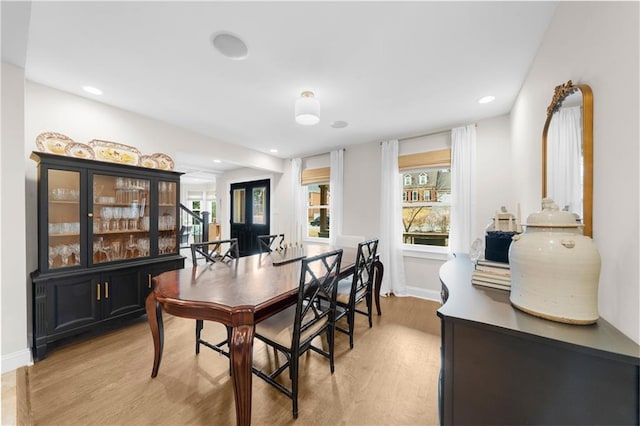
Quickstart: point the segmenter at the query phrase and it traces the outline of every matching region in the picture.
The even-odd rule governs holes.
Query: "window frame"
[[[309,210],[313,209],[316,210],[326,209],[329,222],[330,220],[331,190],[329,181],[323,181],[321,182],[316,182],[305,184],[303,184],[305,205],[303,211],[303,222],[304,224],[303,241],[318,243],[328,243],[330,240],[330,229],[328,237],[317,237],[309,236],[310,224],[308,219],[309,215]],[[309,187],[314,186],[320,186],[322,185],[326,185],[328,189],[328,204],[310,205],[310,196]]]

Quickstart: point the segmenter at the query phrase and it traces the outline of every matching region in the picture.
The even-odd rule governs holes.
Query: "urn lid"
[[[527,227],[547,227],[570,228],[581,228],[583,225],[576,221],[576,216],[572,213],[565,211],[561,211],[551,198],[544,198],[542,201],[542,211],[530,214],[527,219]]]

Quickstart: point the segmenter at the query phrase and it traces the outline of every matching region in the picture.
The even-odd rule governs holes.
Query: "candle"
[[[494,219],[494,231],[499,231],[499,221],[498,214],[496,211]]]

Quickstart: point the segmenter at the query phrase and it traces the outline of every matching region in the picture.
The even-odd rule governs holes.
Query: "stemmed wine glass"
[[[69,257],[70,257],[72,253],[71,249],[68,245],[64,244],[59,246],[58,250],[64,266],[67,266],[69,261]]]
[[[73,243],[75,244],[71,244],[70,247],[71,251],[74,256],[74,263],[75,265],[79,265],[80,263],[80,244],[78,243]]]
[[[116,230],[116,231],[120,229],[120,220],[122,219],[123,215],[123,209],[120,207],[115,207],[112,209],[113,213],[113,218],[115,221],[115,225],[114,230]]]
[[[57,255],[58,257],[59,251],[58,246],[49,246],[48,256],[48,260],[49,268],[52,268],[54,264],[54,260]]]

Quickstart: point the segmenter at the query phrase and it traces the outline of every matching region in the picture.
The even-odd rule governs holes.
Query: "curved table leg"
[[[254,325],[241,325],[233,327],[230,345],[230,353],[236,410],[237,425],[250,425],[251,421],[252,381],[252,350],[254,335]]]
[[[382,280],[384,269],[383,265],[378,259],[374,262],[375,276],[375,289],[374,293],[376,306],[377,310],[377,314],[380,316],[381,315],[380,302],[380,295]]]
[[[154,343],[154,359],[151,377],[153,378],[157,376],[158,371],[162,356],[164,339],[162,315],[161,307],[155,297],[155,292],[152,291],[147,297],[145,303],[146,312]]]

